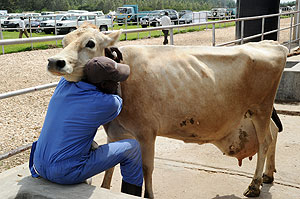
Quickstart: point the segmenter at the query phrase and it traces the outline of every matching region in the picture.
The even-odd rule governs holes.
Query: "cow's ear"
[[[120,29],[119,31],[115,31],[107,35],[106,34],[105,43],[105,47],[112,46],[118,41],[120,36],[122,33],[122,32]]]

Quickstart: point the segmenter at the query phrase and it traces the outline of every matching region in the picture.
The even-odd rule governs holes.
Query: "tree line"
[[[235,0],[50,0],[52,1],[46,0],[2,0],[0,3],[0,10],[7,10],[9,13],[34,11],[38,12],[47,11],[54,11],[79,10],[98,11],[102,10],[104,13],[108,13],[110,11],[114,11],[125,4],[136,4],[139,6],[139,10],[144,11],[164,9],[187,10],[199,11],[202,10],[209,10],[214,7],[220,7],[235,8]]]

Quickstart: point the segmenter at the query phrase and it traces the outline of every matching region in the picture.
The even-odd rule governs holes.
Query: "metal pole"
[[[30,37],[32,37],[32,33],[31,24],[31,17],[29,17],[29,26],[30,30],[29,28],[30,32]],[[31,49],[33,49],[33,42],[31,42]]]
[[[3,40],[3,35],[1,23],[1,18],[0,20],[0,39]],[[2,52],[3,56],[5,53],[4,49],[4,45],[2,45]]]
[[[299,13],[297,13],[295,17],[296,17],[296,28],[295,26],[296,30],[296,33],[295,40],[298,40],[299,28],[298,30],[299,17]]]
[[[31,148],[32,144],[31,142],[30,144],[28,144],[24,146],[18,148],[8,152],[0,155],[0,161],[4,159],[6,159],[14,155],[18,154]]]
[[[206,11],[206,22],[208,22],[208,15]],[[209,29],[208,28],[208,24],[206,24],[206,29],[205,30]]]
[[[296,40],[299,39],[299,25],[298,27],[299,21],[299,16],[300,18],[299,12],[296,13],[298,14],[295,16],[297,16],[296,23],[297,24],[296,27]],[[297,9],[298,12],[299,11],[300,7],[299,8],[300,5],[299,0],[297,2]]]
[[[127,31],[127,22],[128,14],[126,14],[125,23],[125,28]],[[127,40],[127,33],[125,33],[125,40]]]
[[[297,30],[298,32],[297,37],[298,37],[299,31],[299,24],[298,26],[299,21],[300,13],[299,15],[300,8],[300,4],[299,0],[296,2],[298,3],[297,6],[297,12],[298,10],[297,15]],[[298,41],[298,46],[300,46],[300,39],[298,38],[299,40]]]
[[[216,23],[212,24],[212,46],[215,46],[215,24]]]
[[[139,18],[137,14],[137,28],[139,28]],[[139,38],[139,31],[137,34],[138,40]]]
[[[264,30],[265,22],[265,18],[262,18],[262,34],[261,32],[262,36],[261,34],[261,40],[264,40]]]
[[[244,20],[242,20],[241,23],[241,44],[245,43],[244,42]]]
[[[56,16],[54,22],[55,23],[54,26],[54,32],[56,36],[57,34],[57,29],[56,20]],[[56,46],[58,46],[58,41],[56,39]]]
[[[0,94],[0,99],[4,99],[7,98],[14,96],[20,95],[32,92],[46,89],[50,88],[55,87],[57,86],[58,82],[54,82],[56,83],[52,83],[38,86],[34,87],[27,88],[15,91],[13,91],[5,93]]]
[[[279,32],[280,26],[280,14],[278,17],[278,28],[277,37],[277,41],[279,41],[280,35],[280,30]]]
[[[170,28],[170,44],[173,45],[174,45],[173,31],[173,27],[171,30]]]
[[[289,52],[290,54],[291,47],[292,33],[293,19],[294,14],[291,15],[290,29],[289,42],[288,49],[289,47]]]
[[[114,26],[113,21],[113,15],[111,15],[111,23],[112,31]]]

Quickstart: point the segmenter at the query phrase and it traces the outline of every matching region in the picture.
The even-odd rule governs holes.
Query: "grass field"
[[[46,49],[50,48],[61,47],[61,40],[56,41],[42,42],[30,44],[30,43],[26,44],[8,45],[4,46],[4,50],[5,54],[10,53],[18,52],[27,51],[34,49]],[[127,34],[127,40],[133,40],[151,37],[158,37],[162,36],[162,31],[152,31],[150,32],[131,33]],[[206,26],[196,26],[194,27],[182,28],[178,29],[174,29],[174,34],[184,33],[188,32],[201,31],[205,29],[206,29]],[[14,31],[14,32],[3,31],[3,39],[17,39],[19,36],[19,32]],[[32,33],[32,37],[37,37],[50,36],[50,34],[46,34],[43,32],[41,33]],[[113,30],[122,29],[126,29],[126,28],[125,25],[121,26],[115,25],[113,29]],[[141,26],[133,25],[129,25],[128,24],[127,29],[130,29],[141,28]],[[232,22],[230,23],[226,23],[226,27],[233,26],[236,24]],[[225,24],[218,24],[217,23],[216,28],[223,28]],[[125,34],[122,34],[120,39],[121,41],[126,39],[126,38]],[[211,29],[213,25],[208,25],[207,28]],[[0,54],[2,54],[2,47],[0,47]],[[23,39],[25,37],[24,33],[23,35]]]

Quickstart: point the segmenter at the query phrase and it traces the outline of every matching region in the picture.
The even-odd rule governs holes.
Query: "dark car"
[[[148,14],[140,19],[140,23],[143,28],[146,28],[148,26],[154,26],[152,27],[160,26],[160,18],[164,15],[164,11],[162,10],[156,10]]]
[[[184,15],[179,19],[179,24],[187,24],[192,23],[193,19],[193,13],[188,13]]]
[[[179,16],[177,11],[176,10],[168,9],[163,10],[168,12],[168,15],[173,23],[176,25],[178,24]]]
[[[29,23],[31,23],[31,27],[32,31],[37,32],[35,33],[39,33],[43,31],[40,29],[41,21],[39,20],[34,20]],[[26,26],[26,28],[28,28],[29,30],[30,27],[28,23]]]
[[[192,13],[194,11],[188,10],[181,10],[178,12],[179,18],[180,18],[184,15],[188,13]]]
[[[3,22],[3,26],[1,27],[6,28],[17,28],[19,27],[19,23],[20,19],[19,17],[9,17]]]

